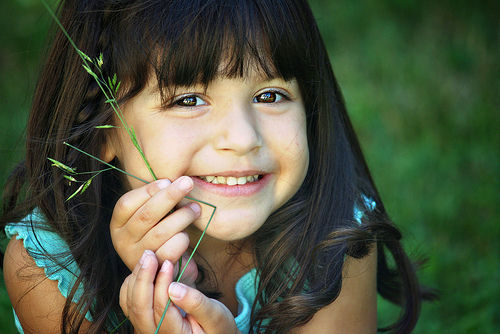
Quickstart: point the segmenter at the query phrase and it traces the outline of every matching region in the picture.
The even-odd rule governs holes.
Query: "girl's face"
[[[122,107],[128,125],[134,129],[139,143],[158,178],[174,180],[183,175],[191,176],[195,184],[190,196],[210,203],[218,207],[207,233],[217,239],[229,241],[245,238],[257,230],[271,214],[295,194],[304,180],[308,166],[309,156],[306,133],[305,110],[297,82],[263,78],[255,72],[244,78],[216,78],[208,86],[178,87],[167,107],[162,105],[157,87],[153,82]],[[146,167],[125,131],[120,129],[108,148],[107,155],[117,157],[126,171],[144,179],[151,180]],[[202,205],[202,215],[194,224],[199,229],[204,229],[212,210],[209,206]],[[142,186],[141,182],[129,177],[128,182],[131,188]]]

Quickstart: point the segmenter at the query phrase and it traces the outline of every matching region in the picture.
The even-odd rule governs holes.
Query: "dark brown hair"
[[[327,53],[309,6],[305,0],[160,0],[138,1],[100,0],[88,1],[66,0],[59,7],[60,21],[81,50],[93,57],[103,54],[105,76],[116,74],[125,83],[120,93],[122,103],[143,90],[151,74],[155,75],[162,93],[178,85],[188,86],[194,83],[208,84],[219,75],[232,77],[245,75],[248,69],[256,64],[267,77],[297,78],[306,108],[310,163],[305,181],[295,196],[272,215],[253,237],[259,277],[258,296],[253,306],[251,324],[256,332],[286,332],[309,321],[318,310],[334,301],[340,292],[345,254],[358,258],[365,256],[376,242],[378,255],[377,288],[381,296],[403,307],[401,317],[391,326],[382,330],[404,333],[413,330],[419,315],[421,299],[433,297],[420,287],[412,264],[400,244],[401,234],[389,218],[371,177],[346,111],[341,93],[331,68]],[[94,81],[82,68],[80,59],[61,31],[56,30],[36,90],[27,131],[26,160],[20,163],[9,179],[4,196],[2,224],[18,220],[38,207],[47,220],[48,225],[66,241],[81,272],[80,278],[85,290],[78,303],[79,310],[70,309],[70,296],[63,311],[63,331],[77,333],[86,312],[90,310],[94,321],[91,330],[96,332],[111,328],[122,315],[118,302],[119,288],[128,271],[112,246],[108,225],[115,202],[124,191],[117,173],[107,172],[95,178],[85,194],[64,201],[76,189],[65,182],[60,171],[50,166],[46,158],[50,157],[83,171],[103,169],[99,163],[63,145],[64,140],[98,157],[107,139],[105,131],[94,126],[111,123],[113,113],[105,105],[103,95]],[[353,218],[353,207],[364,209],[361,226]],[[365,197],[376,202],[373,210],[366,208]],[[388,256],[394,260],[395,267],[389,267]],[[221,74],[220,63],[226,64]],[[131,330],[125,326],[119,331]]]

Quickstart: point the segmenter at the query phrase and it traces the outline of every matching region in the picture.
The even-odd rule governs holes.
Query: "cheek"
[[[298,189],[302,183],[306,175],[309,163],[309,152],[308,148],[307,137],[304,132],[300,131],[293,139],[289,144],[287,148],[284,153],[286,155],[282,164],[282,167],[286,173],[291,178]]]
[[[139,144],[143,151],[145,156],[156,176],[160,179],[167,178],[173,181],[184,174],[190,166],[193,156],[198,149],[201,141],[199,137],[198,132],[180,125],[160,119],[153,119],[140,122],[134,122],[133,126]],[[154,180],[147,168],[145,163],[125,131],[119,135],[119,149],[117,152],[117,156],[123,168],[128,172],[148,181]],[[135,188],[143,185],[143,183],[128,176],[131,187]]]
[[[295,173],[302,174],[307,168],[309,160],[308,142],[307,139],[305,119],[301,113],[296,113],[295,116],[273,122],[269,122],[265,132],[268,135],[266,141],[271,148],[279,162],[282,169],[290,170],[294,170]]]
[[[146,155],[150,161],[152,168],[156,171],[158,171],[157,176],[161,178],[168,178],[172,180],[184,175],[192,163],[193,157],[200,148],[203,142],[200,137],[199,132],[181,127],[170,126],[159,129],[153,139],[144,144]]]
[[[285,200],[290,199],[300,187],[306,175],[309,162],[309,154],[307,136],[306,131],[305,120],[300,113],[298,116],[284,119],[279,122],[267,123],[272,125],[266,128],[267,137],[266,140],[274,158],[279,167],[279,181],[276,187],[276,193],[280,199],[280,203]]]

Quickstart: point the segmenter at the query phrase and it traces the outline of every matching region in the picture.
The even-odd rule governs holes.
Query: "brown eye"
[[[255,97],[255,102],[266,103],[271,103],[276,102],[277,98],[277,94],[274,92],[264,92]]]
[[[187,95],[189,96],[184,96],[179,98],[178,100],[173,103],[176,105],[182,107],[193,107],[197,106],[204,105],[206,104],[204,100],[199,97],[195,95]]]
[[[177,105],[184,106],[195,106],[196,104],[196,97],[194,96],[187,96],[189,97],[185,97],[176,102]]]
[[[256,103],[278,103],[290,100],[290,98],[287,94],[280,91],[271,90],[267,90],[267,91],[262,92],[257,95],[253,98],[253,102]]]

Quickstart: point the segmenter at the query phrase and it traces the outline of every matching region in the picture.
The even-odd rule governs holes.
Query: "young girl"
[[[314,18],[305,0],[214,0],[86,1],[66,0],[59,8],[59,19],[79,49],[94,58],[103,53],[102,70],[106,78],[116,74],[121,82],[118,92],[120,106],[158,180],[154,180],[94,79],[83,70],[80,58],[61,31],[57,29],[37,86],[27,130],[26,159],[14,170],[6,186],[2,221],[10,241],[4,255],[4,274],[18,329],[27,333],[129,332],[153,333],[161,321],[160,333],[367,333],[377,331],[376,293],[403,307],[399,320],[385,330],[401,333],[410,332],[416,324],[422,298],[430,297],[419,286],[413,267],[400,245],[400,233],[389,219],[368,170],[350,122]],[[108,169],[97,175],[86,191],[67,200],[80,184],[68,181],[47,158],[55,159],[83,173],[107,169],[101,162],[63,144],[67,142],[150,183]],[[196,254],[178,284],[175,279],[208,222],[213,208],[184,197],[189,196],[218,207]],[[95,128],[108,123],[118,126],[112,129]],[[387,256],[394,258],[394,268],[389,267]],[[160,320],[170,297],[172,304]]]

